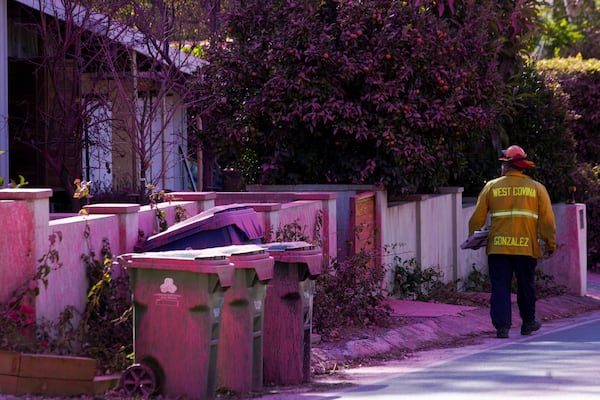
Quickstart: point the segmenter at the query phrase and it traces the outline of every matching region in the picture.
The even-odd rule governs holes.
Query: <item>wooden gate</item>
[[[380,233],[377,226],[376,211],[376,192],[363,192],[350,197],[350,237],[349,241],[351,249],[349,254],[355,254],[363,250],[374,256],[373,263],[378,259],[378,248],[380,240]]]

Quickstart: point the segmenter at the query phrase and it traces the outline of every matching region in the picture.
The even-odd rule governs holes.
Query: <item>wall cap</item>
[[[171,192],[165,194],[165,198],[175,201],[197,201],[212,200],[216,199],[217,195],[215,192],[188,192],[180,191],[178,192]]]
[[[139,212],[140,208],[140,204],[130,203],[101,203],[99,204],[87,205],[83,207],[88,213],[93,214],[122,214],[135,213]]]
[[[52,196],[52,189],[40,189],[22,188],[16,189],[9,188],[5,189],[0,189],[0,200],[31,200],[49,198]]]
[[[460,193],[464,192],[464,187],[460,187],[456,186],[457,187],[440,187],[439,189],[439,193],[444,194],[456,193]]]

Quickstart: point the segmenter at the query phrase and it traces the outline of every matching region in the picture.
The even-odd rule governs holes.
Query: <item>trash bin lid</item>
[[[233,263],[234,268],[249,269],[254,268],[260,281],[273,279],[273,275],[274,259],[263,247],[258,245],[249,244],[247,245],[233,245],[211,248],[208,250],[224,254]]]
[[[221,230],[231,226],[237,227],[246,237],[248,241],[252,241],[262,238],[263,234],[263,230],[259,215],[253,208],[238,204],[231,204],[211,208],[181,222],[174,224],[166,230],[157,234],[150,236],[142,243],[136,246],[135,250],[140,252],[151,251],[158,248],[202,232]]]
[[[288,250],[311,250],[316,248],[316,246],[306,242],[302,241],[292,241],[290,242],[275,242],[264,244],[262,247],[266,249],[270,252],[280,252]]]
[[[183,271],[196,273],[213,274],[218,275],[222,287],[228,287],[233,284],[234,270],[234,266],[224,253],[206,251],[201,254],[196,254],[200,251],[194,250],[181,250],[179,251],[149,252],[143,253],[130,253],[122,255],[117,258],[118,262],[125,268],[162,270],[173,271]]]
[[[216,247],[211,248],[206,250],[217,252],[228,256],[237,255],[263,254],[267,253],[265,247],[253,244],[244,244],[242,245],[232,245]]]
[[[196,260],[216,260],[214,261],[222,260],[226,260],[226,255],[220,252],[210,251],[213,249],[193,250],[190,249],[186,250],[172,250],[155,252],[151,252],[139,253],[139,256],[133,256],[136,258],[141,258],[140,256],[145,256],[154,258],[165,259],[173,259]]]
[[[307,265],[309,276],[314,278],[322,273],[322,253],[320,248],[307,242],[299,241],[294,242],[275,242],[262,245],[274,258],[276,262],[293,263],[301,263]]]

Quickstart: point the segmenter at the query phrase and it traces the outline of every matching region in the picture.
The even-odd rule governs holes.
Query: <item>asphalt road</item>
[[[600,311],[571,319],[545,324],[540,331],[529,337],[522,337],[513,331],[510,339],[500,339],[490,338],[477,345],[462,348],[441,350],[424,353],[415,359],[356,370],[352,387],[335,391],[269,395],[262,399],[332,400],[337,399],[401,400],[406,399],[415,400],[422,399],[459,400],[556,399],[600,399]]]

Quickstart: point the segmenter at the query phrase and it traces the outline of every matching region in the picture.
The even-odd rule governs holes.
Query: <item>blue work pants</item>
[[[515,275],[517,284],[517,303],[520,315],[523,322],[532,322],[535,318],[535,306],[537,298],[535,292],[535,270],[537,263],[537,259],[528,256],[497,254],[489,254],[488,259],[489,273],[491,284],[491,297],[490,301],[491,305],[490,313],[492,322],[496,329],[510,329],[512,322],[511,291],[513,274]]]

